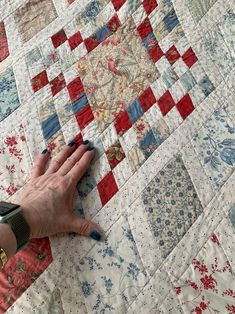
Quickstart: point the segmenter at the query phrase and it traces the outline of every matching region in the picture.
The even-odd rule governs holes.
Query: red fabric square
[[[112,172],[109,172],[98,184],[98,186],[97,186],[101,200],[101,202],[103,206],[117,193],[118,189],[115,179]]]
[[[50,246],[50,242],[48,238],[43,238],[41,239],[35,239],[31,240],[27,247],[12,257],[11,258],[4,267],[4,268],[0,273],[0,313],[4,313],[26,290],[47,268],[53,260]]]
[[[190,68],[192,67],[194,63],[198,61],[197,57],[191,47],[184,53],[184,55],[182,57],[187,66]]]
[[[141,38],[144,39],[148,35],[153,32],[153,31],[152,27],[148,18],[146,18],[137,28],[138,31]]]
[[[71,50],[75,49],[80,43],[82,43],[83,40],[80,32],[78,30],[78,32],[71,36],[68,40]]]
[[[61,73],[58,77],[54,78],[50,83],[51,89],[53,96],[54,96],[66,86],[66,84],[63,74]]]
[[[148,16],[157,6],[158,5],[156,0],[144,0],[143,3],[144,8]]]
[[[127,112],[126,111],[122,111],[117,117],[115,122],[115,126],[117,133],[118,134],[120,135],[125,133],[132,125],[132,124]]]
[[[112,0],[112,4],[113,4],[115,10],[118,11],[126,1],[127,0]]]
[[[172,97],[172,96],[169,91],[166,91],[161,97],[158,101],[158,105],[164,117],[173,107],[174,107],[175,103]]]
[[[81,81],[79,77],[78,77],[75,79],[67,85],[67,87],[70,97],[71,101],[74,101],[80,98],[80,94],[84,92],[84,89]]]
[[[157,62],[164,54],[159,45],[157,45],[155,46],[148,51],[149,54],[153,62]]]
[[[75,138],[73,140],[76,142],[77,146],[81,145],[83,141],[83,137],[81,133],[77,134]]]
[[[45,86],[49,83],[47,73],[44,69],[44,71],[40,73],[32,79],[32,87],[34,91],[35,92],[36,92]]]
[[[189,95],[190,94],[186,94],[176,105],[177,108],[180,114],[183,119],[186,119],[188,115],[192,114],[191,113],[195,108]]]
[[[80,130],[83,130],[90,122],[94,120],[94,118],[90,105],[86,105],[84,108],[79,111],[76,115],[76,119],[80,128]]]
[[[84,42],[88,52],[92,51],[95,48],[99,45],[99,41],[95,33],[94,35],[90,37],[85,39]]]
[[[4,24],[3,22],[0,22],[0,62],[4,60],[9,54],[9,52],[7,40]]]
[[[180,55],[178,51],[174,45],[167,51],[166,55],[166,59],[167,58],[171,65],[175,63],[180,57]]]
[[[51,37],[54,47],[56,48],[58,47],[67,40],[67,37],[63,29],[62,29]]]
[[[139,96],[139,100],[141,104],[143,111],[146,112],[155,102],[156,104],[156,99],[151,88],[149,87]]]
[[[109,29],[112,33],[116,32],[117,30],[121,25],[121,23],[117,15],[114,15],[109,21],[107,24],[107,25]]]

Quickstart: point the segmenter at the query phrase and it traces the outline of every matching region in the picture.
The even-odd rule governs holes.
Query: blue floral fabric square
[[[142,193],[142,199],[151,229],[159,247],[162,257],[166,258],[182,238],[201,213],[202,213],[203,209],[189,175],[180,156],[178,156],[170,161],[149,184]]]
[[[173,9],[164,17],[163,21],[169,33],[179,24],[179,21],[177,17],[174,9]]]
[[[234,52],[235,41],[232,28],[233,29],[235,21],[235,14],[232,10],[228,10],[226,14],[223,17],[215,28],[208,33],[204,44],[206,51],[210,56],[213,62],[218,68],[219,72],[225,77],[227,76],[234,66],[235,61],[235,57]]]
[[[132,123],[132,124],[136,122],[143,114],[143,111],[139,101],[137,100],[135,100],[131,105],[127,107],[127,111],[130,119]]]
[[[126,216],[121,216],[108,236],[105,242],[100,242],[92,248],[88,255],[81,259],[76,268],[79,273],[80,282],[80,286],[85,299],[87,308],[89,313],[126,313],[127,307],[137,296],[148,280],[147,275],[144,269],[128,222]]]
[[[235,126],[234,121],[231,120],[228,113],[227,107],[222,107],[215,111],[213,115],[209,118],[202,128],[196,133],[193,139],[193,143],[194,147],[198,154],[200,160],[203,165],[208,176],[211,181],[213,186],[216,190],[220,188],[234,169],[235,163]]]
[[[0,74],[0,96],[1,94],[0,101],[0,121],[1,121],[11,114],[14,110],[20,106],[20,103],[17,90],[14,73],[12,68],[8,68],[6,71]]]

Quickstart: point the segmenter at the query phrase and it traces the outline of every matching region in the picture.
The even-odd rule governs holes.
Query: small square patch
[[[194,52],[191,47],[183,54],[183,56],[182,57],[186,65],[190,68],[195,64],[198,60]]]
[[[66,85],[66,83],[63,75],[62,73],[50,82],[51,89],[53,96],[54,96],[62,90]]]
[[[94,117],[90,107],[90,105],[86,105],[84,108],[79,111],[76,115],[76,117],[80,130],[83,130],[90,122],[94,120]]]
[[[136,122],[143,114],[143,111],[139,101],[137,100],[135,100],[129,107],[128,105],[127,111],[130,119],[132,123],[132,124]]]
[[[124,134],[127,130],[131,128],[132,124],[132,123],[126,110],[125,110],[119,114],[116,119],[115,123],[115,127],[118,135],[120,135]]]
[[[149,86],[139,97],[139,101],[144,112],[146,112],[152,105],[156,103],[156,99],[154,94],[151,88]]]
[[[172,96],[169,91],[166,91],[162,97],[158,100],[158,105],[164,117],[175,105],[175,103],[172,97]]]
[[[167,58],[171,65],[175,63],[180,57],[180,55],[178,51],[174,45],[167,51],[166,55],[166,59]]]
[[[51,37],[54,47],[56,48],[60,46],[62,44],[67,40],[67,37],[63,29],[61,30],[57,33],[55,34]]]
[[[109,162],[111,169],[113,169],[125,158],[125,154],[123,150],[119,141],[118,140],[115,144],[108,148],[106,152],[107,158]]]
[[[188,115],[192,114],[191,113],[195,108],[189,95],[190,94],[186,94],[176,105],[177,108],[180,114],[183,119],[186,119]]]
[[[75,79],[67,85],[67,87],[71,101],[74,101],[80,98],[81,98],[82,94],[84,91],[84,89],[81,81],[79,77],[78,77]]]
[[[98,189],[101,200],[103,206],[117,193],[118,189],[117,185],[112,172],[109,172],[98,184]]]
[[[44,71],[40,73],[32,79],[32,87],[34,92],[37,92],[38,91],[49,83],[48,77],[46,72],[44,69]]]

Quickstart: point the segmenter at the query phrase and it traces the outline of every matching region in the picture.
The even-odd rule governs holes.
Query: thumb
[[[90,221],[82,218],[76,217],[75,217],[72,222],[71,227],[71,231],[74,232],[75,232],[83,236],[87,236],[97,241],[100,241],[102,238],[102,234],[97,225],[96,225]]]

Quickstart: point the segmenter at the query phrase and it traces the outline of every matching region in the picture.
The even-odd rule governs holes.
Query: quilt
[[[0,199],[14,202],[27,182],[35,157],[46,147],[55,155],[65,143],[75,138],[78,144],[88,138],[96,148],[96,155],[91,167],[77,187],[73,212],[99,224],[106,234],[106,240],[98,243],[75,234],[65,234],[33,241],[7,264],[0,276],[0,313],[66,313],[168,314],[193,313],[200,314],[235,314],[235,83],[235,0],[0,0]]]

